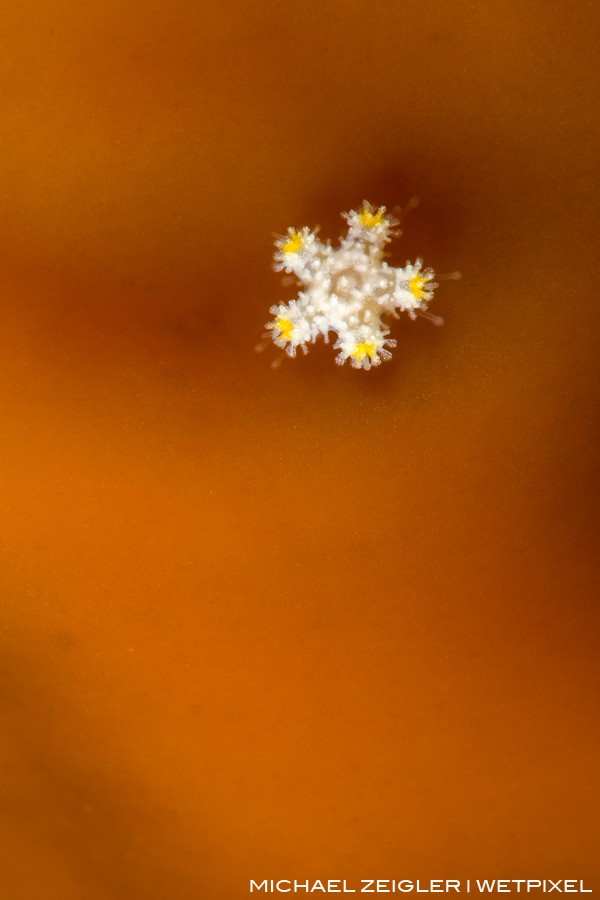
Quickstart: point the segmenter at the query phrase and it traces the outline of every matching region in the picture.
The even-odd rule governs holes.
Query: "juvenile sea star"
[[[369,369],[392,357],[388,348],[396,347],[396,341],[387,338],[391,330],[382,322],[382,316],[388,313],[398,318],[398,313],[405,310],[413,320],[418,312],[425,313],[436,286],[433,269],[423,269],[421,259],[402,268],[391,267],[384,259],[385,246],[397,232],[393,229],[399,221],[386,214],[386,207],[375,208],[365,201],[361,209],[342,214],[348,223],[348,231],[337,249],[317,239],[317,229],[288,229],[287,235],[276,240],[275,268],[295,275],[301,286],[297,299],[270,308],[275,319],[267,325],[275,344],[283,348],[289,356],[294,357],[298,347],[307,352],[307,344],[322,335],[327,344],[330,330],[338,334],[334,348],[340,350],[335,361],[341,365],[349,358],[353,367]]]

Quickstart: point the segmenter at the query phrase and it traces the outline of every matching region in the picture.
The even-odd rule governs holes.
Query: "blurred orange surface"
[[[247,897],[249,878],[582,878],[600,890],[597,555],[598,139],[597,17],[592,3],[490,2],[232,2],[12,0],[3,4],[0,34],[2,248],[0,362],[2,507],[0,896],[5,900],[236,900]],[[343,229],[338,213],[366,199],[391,206],[421,196],[392,252],[395,265],[420,255],[438,271],[462,270],[463,281],[441,285],[432,308],[447,324],[395,322],[395,360],[370,373],[339,369],[325,346],[273,372],[274,351],[254,352],[271,305],[294,296],[271,269],[272,233],[317,222],[332,239]]]

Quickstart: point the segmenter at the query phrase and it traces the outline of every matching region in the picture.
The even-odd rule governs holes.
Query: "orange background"
[[[1,900],[189,900],[246,898],[249,878],[584,878],[598,888],[598,694],[596,368],[598,321],[595,10],[593,4],[534,0],[278,3],[35,0],[2,4],[0,40],[1,97],[2,327],[0,331],[1,472]],[[271,305],[294,295],[270,269],[273,232],[320,222],[325,237],[340,234],[339,212],[366,199],[391,206],[421,196],[392,252],[396,265],[420,255],[439,271],[462,270],[463,282],[442,284],[431,307],[447,324],[395,322],[395,360],[368,374],[334,366],[331,347],[271,370],[272,350],[254,353]]]

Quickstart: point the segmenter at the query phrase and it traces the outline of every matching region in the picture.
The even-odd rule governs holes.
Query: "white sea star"
[[[288,234],[276,241],[275,268],[296,276],[302,288],[297,298],[289,303],[273,306],[269,311],[276,317],[267,326],[276,345],[283,347],[289,356],[294,357],[298,347],[307,352],[307,344],[322,335],[327,344],[330,330],[338,334],[334,348],[340,350],[335,361],[341,365],[349,358],[353,367],[369,369],[392,357],[388,348],[396,346],[396,341],[387,338],[390,330],[382,321],[382,316],[388,312],[398,318],[398,313],[405,310],[413,320],[419,311],[426,311],[436,286],[433,269],[423,269],[421,259],[402,268],[391,267],[384,259],[384,247],[395,234],[394,227],[399,222],[387,214],[385,207],[375,208],[365,201],[359,213],[353,210],[343,215],[348,224],[348,232],[336,249],[316,238],[317,229],[288,229]]]

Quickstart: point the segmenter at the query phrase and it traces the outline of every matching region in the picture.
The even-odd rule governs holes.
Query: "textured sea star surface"
[[[342,214],[349,226],[337,249],[317,238],[317,228],[288,229],[288,234],[276,241],[275,268],[296,276],[301,289],[296,299],[272,307],[273,320],[266,325],[275,343],[293,358],[299,346],[306,354],[308,343],[313,343],[321,335],[327,343],[332,330],[338,336],[333,348],[339,350],[335,361],[342,366],[349,358],[353,367],[367,369],[391,358],[390,349],[397,343],[388,337],[390,330],[382,318],[388,313],[397,318],[403,310],[413,319],[427,308],[436,287],[433,269],[423,269],[421,259],[402,268],[391,267],[385,260],[385,245],[398,233],[394,228],[399,222],[387,214],[385,207],[375,208],[365,201],[360,210]]]

